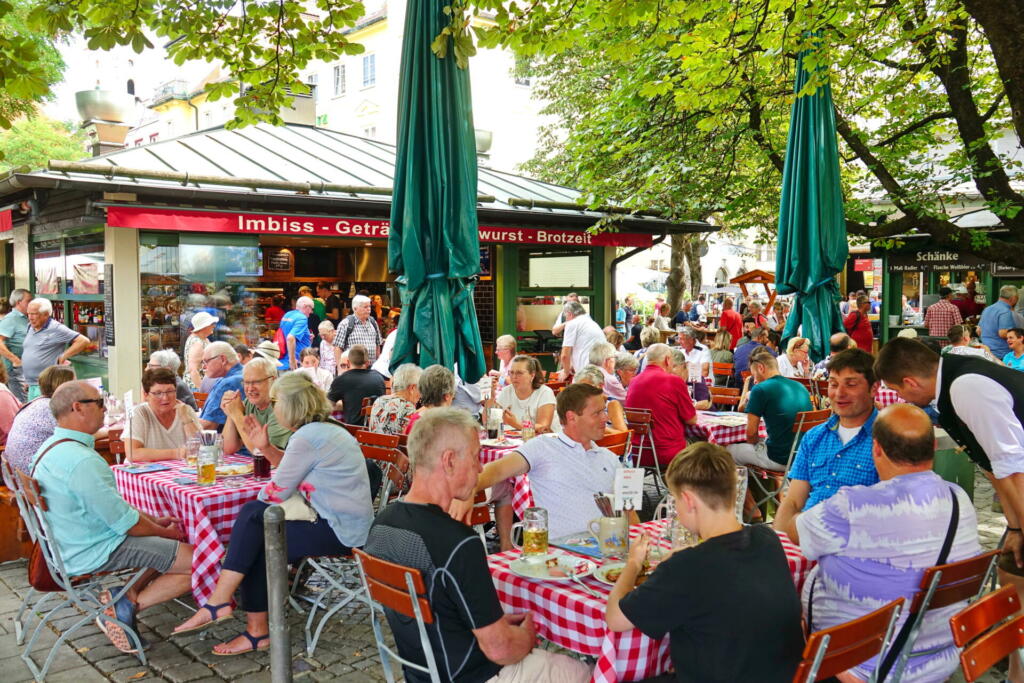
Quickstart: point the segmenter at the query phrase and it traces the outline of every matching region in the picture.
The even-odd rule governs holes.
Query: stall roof
[[[211,199],[249,203],[285,202],[291,204],[300,198],[314,212],[359,208],[368,214],[387,215],[390,211],[389,193],[362,191],[358,188],[392,188],[397,147],[386,143],[313,126],[292,123],[276,127],[263,123],[240,129],[213,128],[176,138],[121,150],[83,161],[93,166],[109,166],[115,173],[105,174],[73,169],[15,173],[0,182],[0,196],[20,188],[36,187],[133,192],[146,196],[187,197],[193,202]],[[608,214],[571,207],[582,196],[578,190],[480,166],[478,191],[484,200],[478,204],[481,217],[512,224],[556,224],[587,228]],[[674,222],[650,215],[627,214],[617,221],[623,231],[661,234],[716,231],[716,227],[702,222]],[[204,182],[204,178],[145,178],[126,175],[128,169],[178,175],[217,177],[217,182]],[[308,192],[281,187],[282,183],[309,183]],[[353,186],[344,191],[323,186]],[[261,186],[255,179],[278,187]]]

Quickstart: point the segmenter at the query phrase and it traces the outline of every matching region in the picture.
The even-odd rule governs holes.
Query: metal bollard
[[[284,509],[278,505],[271,505],[263,512],[269,605],[269,624],[271,671],[271,680],[275,683],[292,683],[292,658],[289,628],[287,622],[288,578],[288,567]]]

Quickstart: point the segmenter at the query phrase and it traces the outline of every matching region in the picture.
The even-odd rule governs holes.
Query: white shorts
[[[592,673],[591,668],[582,662],[563,654],[552,653],[535,647],[525,658],[517,663],[503,667],[499,673],[486,683],[585,683],[590,680]]]
[[[743,443],[730,444],[726,447],[730,454],[733,458],[737,465],[751,465],[774,471],[784,472],[786,468],[785,465],[777,463],[768,456],[766,443],[762,440],[755,444]]]

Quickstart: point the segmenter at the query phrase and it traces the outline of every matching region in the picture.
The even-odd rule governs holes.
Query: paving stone
[[[137,661],[133,666],[114,672],[108,676],[109,680],[115,683],[132,683],[135,681],[144,681],[147,683],[153,683],[155,674],[150,668],[141,666]]]
[[[201,663],[197,662],[174,667],[162,672],[165,677],[173,683],[185,683],[203,678],[209,677],[211,673],[210,667]]]
[[[84,665],[83,666],[68,670],[46,677],[46,683],[105,683],[107,679],[91,667]]]
[[[239,656],[228,658],[218,658],[221,660],[212,665],[212,669],[221,677],[228,680],[235,680],[244,675],[258,672],[262,666],[245,656]]]
[[[263,671],[256,673],[245,675],[235,680],[233,683],[271,683],[271,675],[269,670],[267,671]]]
[[[80,652],[84,659],[91,663],[113,658],[120,657],[132,658],[132,656],[123,653],[107,641],[107,644],[91,648],[84,652]]]
[[[102,673],[109,675],[115,672],[130,668],[134,669],[140,666],[139,660],[133,655],[122,653],[118,656],[93,662],[93,666]]]

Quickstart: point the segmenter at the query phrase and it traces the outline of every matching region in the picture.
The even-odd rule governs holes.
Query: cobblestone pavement
[[[232,620],[211,628],[204,634],[193,634],[172,639],[168,637],[172,628],[189,616],[189,609],[173,603],[149,609],[140,615],[143,637],[150,641],[149,665],[143,668],[133,656],[120,654],[94,625],[85,626],[74,634],[69,644],[62,645],[46,681],[84,683],[108,681],[127,683],[134,681],[168,681],[172,683],[230,681],[249,683],[270,680],[269,654],[265,652],[225,658],[212,655],[211,645],[236,635],[245,627],[242,619]],[[324,632],[313,658],[305,655],[304,617],[292,611],[290,618],[294,673],[297,680],[364,682],[383,681],[384,676],[374,642],[367,608],[361,603],[342,611]],[[0,679],[6,683],[18,683],[32,680],[29,671],[20,658],[21,649],[15,642],[13,619],[27,590],[25,561],[0,564]],[[1005,525],[1003,515],[991,511],[992,489],[979,473],[975,497],[982,545],[987,549],[995,547]],[[36,649],[42,656],[57,637],[54,631],[46,631]],[[69,612],[53,623],[59,629],[73,621],[74,612]],[[995,671],[981,680],[987,683],[1002,681],[1002,675]],[[962,681],[959,675],[951,680]]]

